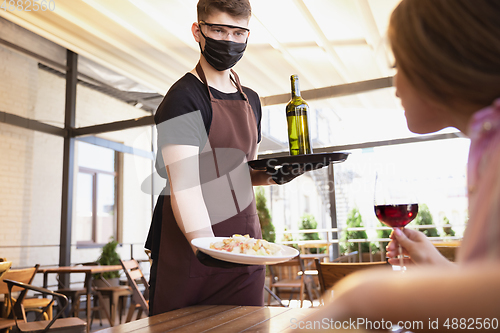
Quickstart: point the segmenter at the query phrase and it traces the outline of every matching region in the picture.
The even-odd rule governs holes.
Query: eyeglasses
[[[204,25],[208,27],[207,33],[208,37],[218,40],[226,40],[231,34],[233,41],[241,43],[245,43],[249,35],[250,30],[247,28],[236,26],[220,24],[215,24],[207,23],[201,20],[199,24]]]

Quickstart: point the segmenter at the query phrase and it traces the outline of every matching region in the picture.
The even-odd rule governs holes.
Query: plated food
[[[295,257],[300,253],[293,247],[271,243],[261,239],[255,239],[248,236],[234,235],[231,237],[205,237],[193,239],[191,242],[198,250],[207,254],[217,259],[235,263],[254,265],[270,265],[287,261]],[[256,254],[251,254],[254,250]]]
[[[234,234],[231,238],[226,238],[221,241],[214,242],[209,245],[211,249],[233,253],[243,254],[250,255],[273,256],[280,254],[282,250],[281,246],[276,244],[267,242],[266,240],[260,239],[251,238],[248,234],[243,236],[238,234]]]

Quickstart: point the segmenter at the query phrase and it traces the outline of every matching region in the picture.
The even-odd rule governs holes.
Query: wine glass
[[[374,211],[377,217],[382,223],[394,229],[398,228],[402,229],[416,217],[418,212],[418,204],[410,181],[404,179],[391,177],[380,177],[377,174],[375,182]],[[401,245],[399,244],[398,252],[399,252],[400,266],[403,273],[406,268],[403,262],[403,254]]]

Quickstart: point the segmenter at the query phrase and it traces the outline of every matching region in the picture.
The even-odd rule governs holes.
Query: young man
[[[150,314],[156,314],[192,305],[203,304],[263,305],[264,280],[265,274],[264,266],[250,266],[233,264],[218,260],[197,251],[191,244],[192,239],[200,237],[228,237],[234,234],[247,234],[255,238],[262,238],[252,185],[285,184],[301,172],[250,171],[246,162],[255,159],[260,136],[261,107],[259,97],[253,90],[241,86],[237,75],[231,69],[243,56],[250,32],[248,26],[251,13],[251,8],[248,0],[200,0],[197,7],[199,20],[192,25],[192,34],[200,46],[200,59],[195,69],[185,75],[173,85],[159,107],[155,116],[158,132],[158,148],[157,171],[169,181],[157,203],[146,245],[152,252],[153,265],[151,271]]]

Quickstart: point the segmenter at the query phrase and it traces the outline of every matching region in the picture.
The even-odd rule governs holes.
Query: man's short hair
[[[251,8],[249,0],[199,0],[197,7],[198,21],[204,21],[211,15],[217,11],[224,12],[234,17],[240,18],[249,19],[251,15]]]

